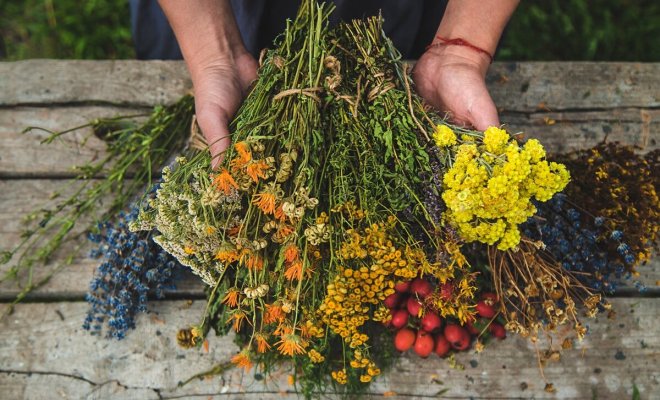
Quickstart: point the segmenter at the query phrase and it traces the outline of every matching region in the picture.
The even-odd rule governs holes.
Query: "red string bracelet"
[[[444,38],[439,35],[435,37],[441,42],[432,43],[426,47],[428,48],[440,45],[453,45],[464,46],[472,49],[480,53],[482,53],[489,57],[491,64],[493,61],[493,55],[489,52],[484,49],[474,45],[466,40],[461,38],[456,38],[450,39]]]

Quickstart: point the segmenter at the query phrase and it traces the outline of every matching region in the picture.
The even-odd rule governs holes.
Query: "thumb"
[[[476,129],[482,131],[486,130],[489,127],[494,126],[499,127],[500,125],[498,114],[496,107],[489,95],[484,96],[486,97],[481,97],[480,101],[476,102],[475,103],[468,116],[469,123]]]
[[[224,154],[231,144],[231,135],[228,127],[229,119],[225,111],[217,106],[207,107],[201,109],[197,116],[197,120],[200,128],[208,144],[211,155],[211,165],[214,170],[224,159]]]

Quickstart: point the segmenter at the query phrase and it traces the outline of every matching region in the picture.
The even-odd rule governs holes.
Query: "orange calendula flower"
[[[221,302],[233,308],[237,307],[239,302],[239,298],[240,292],[237,288],[232,288],[227,291],[227,292],[225,296]]]
[[[247,175],[256,183],[258,182],[259,178],[264,179],[267,177],[266,172],[270,167],[263,160],[259,160],[261,161],[251,163],[247,166],[246,171]]]
[[[282,322],[284,319],[284,313],[280,305],[274,304],[266,304],[266,311],[263,319],[264,323],[269,324],[275,322]]]
[[[284,214],[283,207],[284,206],[280,205],[274,210],[273,214],[274,216],[277,220],[283,221],[286,219],[286,215]]]
[[[243,368],[246,372],[252,368],[253,364],[250,357],[249,349],[245,348],[237,354],[231,358],[231,362],[238,367]]]
[[[236,249],[229,248],[225,248],[218,251],[215,256],[215,259],[223,263],[229,263],[237,261],[240,257],[239,254]]]
[[[287,264],[289,264],[298,259],[299,255],[299,248],[294,244],[290,244],[285,248],[284,253],[284,259]]]
[[[283,355],[292,356],[306,353],[305,348],[307,344],[304,340],[297,335],[289,333],[282,336],[280,341],[276,343],[278,351]]]
[[[238,170],[248,164],[252,159],[252,155],[246,142],[242,141],[235,144],[234,147],[238,154],[235,158],[231,160],[230,164],[234,170]]]
[[[264,258],[257,254],[251,254],[246,258],[245,263],[246,267],[250,270],[255,271],[259,271],[263,268],[264,264]]]
[[[213,178],[213,185],[220,190],[226,195],[229,195],[233,189],[237,189],[238,185],[227,169],[223,167],[223,170]]]
[[[239,310],[239,311],[234,312],[227,321],[227,323],[232,322],[232,328],[233,328],[235,332],[239,332],[241,328],[242,324],[246,317],[245,313],[244,312]]]
[[[284,274],[286,279],[290,281],[295,280],[299,281],[302,279],[303,263],[302,261],[298,260],[289,265],[286,269]]]
[[[286,224],[282,223],[280,224],[279,224],[276,232],[275,235],[276,236],[280,238],[286,238],[292,234],[295,231],[293,226]]]
[[[185,246],[184,249],[185,254],[187,255],[191,255],[195,253],[195,249],[189,246]]]
[[[257,352],[260,353],[264,353],[268,351],[271,347],[271,346],[268,342],[265,335],[262,333],[258,333],[256,334],[255,335],[255,339],[257,346]]]
[[[265,192],[261,192],[254,196],[253,204],[256,204],[261,211],[265,214],[273,214],[275,210],[276,206],[276,198],[273,193]]]

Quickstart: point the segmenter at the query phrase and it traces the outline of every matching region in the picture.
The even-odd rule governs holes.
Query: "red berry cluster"
[[[393,327],[396,331],[394,338],[394,346],[399,352],[404,352],[412,348],[414,352],[424,359],[434,352],[441,357],[446,356],[452,349],[456,351],[463,351],[469,348],[473,338],[480,336],[486,331],[493,337],[503,340],[506,336],[506,332],[502,324],[491,320],[498,314],[495,306],[497,299],[494,293],[483,293],[480,300],[475,307],[478,318],[462,327],[456,323],[444,320],[424,302],[435,290],[434,285],[428,280],[421,278],[417,278],[411,281],[398,283],[395,287],[395,292],[384,300],[384,304],[391,312],[391,318],[387,325]],[[449,283],[438,288],[441,296],[450,295],[453,289]]]

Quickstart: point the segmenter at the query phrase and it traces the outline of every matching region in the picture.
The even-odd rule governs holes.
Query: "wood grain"
[[[65,199],[73,193],[77,186],[64,186],[62,180],[26,179],[24,180],[0,180],[0,251],[11,249],[19,243],[25,227],[22,217],[32,211],[53,206],[59,199],[49,200],[50,196],[56,192],[60,193],[60,200]],[[44,300],[60,300],[83,299],[95,270],[100,260],[87,257],[92,247],[84,237],[65,244],[49,264],[35,266],[34,278],[37,282],[46,276],[82,243],[82,247],[72,265],[66,266],[54,275],[47,284],[33,293],[30,298]],[[184,271],[177,281],[177,287],[165,292],[175,297],[188,296],[195,298],[203,297],[205,286],[193,275]],[[14,281],[0,282],[0,301],[12,300],[20,290]],[[86,221],[80,221],[72,231],[73,235],[84,230]],[[0,266],[0,276],[16,263],[12,261],[8,264]],[[98,204],[98,216],[102,213],[108,202]],[[25,278],[26,274],[21,274],[20,278]]]
[[[588,62],[510,62],[506,63],[494,63],[487,76],[487,83],[495,103],[504,110],[521,112],[547,109],[555,111],[568,110],[589,110],[600,109],[605,110],[634,107],[645,108],[657,108],[660,104],[660,87],[658,81],[660,74],[660,63]]]
[[[195,381],[179,389],[177,383],[220,362],[226,361],[238,350],[231,337],[209,337],[209,353],[201,349],[183,350],[177,347],[174,337],[178,328],[196,323],[204,302],[165,301],[153,303],[151,312],[140,317],[135,331],[122,341],[107,340],[91,336],[79,327],[88,307],[83,303],[24,304],[18,306],[14,314],[0,322],[0,331],[13,333],[0,338],[0,397],[32,399],[62,397],[67,398],[149,398],[196,397],[220,395],[224,398],[237,398],[241,396],[273,398],[289,394],[294,389],[285,382],[289,371],[287,367],[260,381],[254,374],[231,370],[218,377]],[[634,382],[644,398],[650,398],[659,391],[660,336],[649,333],[659,331],[657,315],[658,299],[617,299],[614,304],[619,313],[616,321],[594,321],[589,323],[590,333],[576,349],[562,353],[562,360],[545,366],[545,376],[558,389],[555,395],[544,391],[544,382],[540,376],[533,346],[522,338],[513,338],[490,344],[482,354],[466,352],[457,357],[465,370],[450,369],[446,361],[433,356],[424,360],[410,354],[404,355],[392,371],[379,378],[369,391],[376,397],[392,391],[401,396],[452,398],[547,398],[580,399],[595,397],[609,399],[630,398]],[[435,395],[443,390],[448,390],[440,396]]]
[[[192,87],[184,63],[179,61],[139,61],[135,60],[105,61],[26,60],[0,63],[0,76],[4,77],[0,82],[0,106],[7,106],[45,104],[50,105],[88,102],[118,105],[140,105],[147,106],[174,102]],[[580,109],[607,109],[633,107],[652,108],[660,106],[660,89],[657,84],[660,73],[660,63],[536,62],[497,62],[491,67],[487,79],[493,97],[499,106],[508,111],[529,112],[545,107],[555,110]]]
[[[129,60],[113,61],[109,60],[99,61],[75,60],[26,60],[22,61],[0,63],[0,106],[77,104],[86,103],[117,105],[144,106],[172,103],[191,90],[192,85],[184,63],[180,61],[145,61]]]
[[[50,144],[41,143],[51,135],[48,131],[61,131],[84,125],[96,119],[150,112],[150,108],[143,109],[112,107],[84,106],[82,107],[22,107],[0,108],[0,177],[64,177],[73,175],[72,166],[81,165],[98,159],[104,155],[106,147],[105,143],[94,135],[91,128],[85,128],[64,134]],[[22,133],[28,127],[42,128]]]

